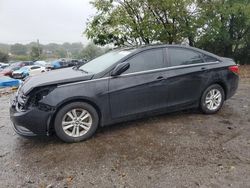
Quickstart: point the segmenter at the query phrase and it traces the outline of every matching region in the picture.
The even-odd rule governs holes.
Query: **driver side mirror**
[[[111,76],[117,76],[121,74],[127,70],[129,70],[127,69],[131,66],[130,65],[128,62],[124,62],[119,64],[115,67],[115,69],[111,72]]]

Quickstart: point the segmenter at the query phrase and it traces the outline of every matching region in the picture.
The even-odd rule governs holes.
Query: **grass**
[[[240,78],[244,78],[242,79],[246,78],[250,78],[250,65],[241,65],[240,68]]]

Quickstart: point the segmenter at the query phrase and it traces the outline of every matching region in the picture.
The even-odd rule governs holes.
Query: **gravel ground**
[[[243,79],[240,84],[237,94],[225,103],[221,111],[217,114],[208,116],[195,111],[181,112],[125,123],[101,129],[93,138],[85,142],[73,144],[67,144],[63,143],[55,137],[50,137],[26,139],[16,135],[12,129],[8,112],[9,101],[10,95],[5,95],[0,98],[0,187],[210,187],[214,188],[221,187],[250,187],[250,79]]]

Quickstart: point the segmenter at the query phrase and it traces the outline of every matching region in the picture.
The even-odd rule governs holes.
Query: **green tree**
[[[185,38],[189,41],[190,45],[194,45],[195,36],[198,26],[196,23],[199,9],[195,5],[193,0],[133,0],[95,0],[90,3],[97,9],[97,13],[88,23],[86,31],[88,38],[92,39],[95,44],[103,45],[112,43],[117,46],[128,45],[138,45],[147,44],[155,42],[174,43],[179,43]]]
[[[78,56],[78,58],[83,59],[85,59],[90,60],[103,54],[108,50],[104,48],[101,48],[91,43],[87,45],[81,52]]]
[[[170,44],[179,43],[187,43],[191,46],[195,46],[215,53],[222,56],[231,57],[242,63],[250,63],[249,58],[249,52],[250,14],[250,0],[158,0],[94,0],[90,3],[95,7],[97,11],[96,15],[89,20],[85,32],[88,38],[92,40],[95,44],[103,45],[110,44],[117,46],[131,46],[155,43],[166,43]]]
[[[10,51],[10,46],[11,45],[7,44],[0,43],[0,51],[4,52],[5,53],[9,53]]]
[[[20,44],[16,43],[18,44],[11,45],[10,50],[11,53],[15,55],[27,55],[27,47],[24,45]]]
[[[65,49],[61,48],[60,48],[55,51],[57,52],[55,52],[58,58],[66,58],[67,56],[67,51]]]
[[[250,18],[250,4],[249,0],[203,0],[198,3],[202,10],[201,16],[204,21],[204,26],[200,28],[201,34],[198,41],[197,46],[205,49],[225,57],[232,57],[239,61],[242,63],[246,62],[242,56],[247,55],[247,49],[249,48]]]
[[[18,61],[29,61],[30,59],[31,58],[27,55],[13,55],[15,56],[11,56],[11,60]]]
[[[42,47],[32,46],[31,49],[30,56],[32,60],[39,60],[40,59],[42,55],[42,50],[43,52]]]
[[[8,54],[0,51],[0,62],[8,62],[9,58]]]

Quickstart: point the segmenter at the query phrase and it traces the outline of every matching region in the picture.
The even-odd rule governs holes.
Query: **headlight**
[[[34,91],[33,91],[28,95],[30,95],[27,103],[28,106],[38,106],[39,101],[41,100],[49,94],[55,87],[56,86],[48,86],[46,87],[45,87],[34,89]]]
[[[27,97],[21,93],[22,94],[18,94],[17,99],[18,103],[22,104],[20,105],[25,105],[25,104],[27,101]]]
[[[15,104],[16,110],[20,112],[21,111],[26,111],[26,105],[25,105],[27,101],[27,97],[24,95],[23,94],[21,91],[18,91],[16,96],[15,99],[16,97],[16,102]]]

